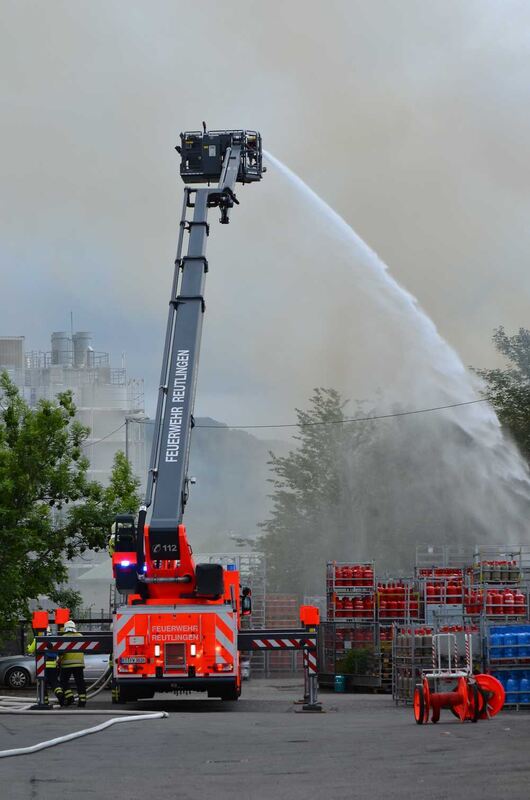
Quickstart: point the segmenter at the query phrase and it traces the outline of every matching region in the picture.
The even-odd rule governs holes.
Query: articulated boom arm
[[[205,309],[204,293],[207,270],[206,248],[209,232],[208,209],[219,206],[221,223],[228,223],[230,210],[238,201],[234,193],[235,182],[245,183],[260,180],[264,170],[261,160],[261,138],[259,133],[246,131],[212,131],[181,133],[181,144],[177,149],[182,156],[181,177],[188,183],[208,182],[208,187],[195,188],[185,187],[184,198],[164,349],[154,435],[145,505],[140,511],[138,528],[137,571],[142,576],[145,560],[151,565],[162,560],[185,562],[193,569],[183,537],[182,519],[188,494],[188,464],[203,317]],[[152,506],[152,515],[144,545],[143,530],[148,506]],[[182,255],[185,233],[189,235],[187,254]],[[214,180],[219,182],[216,187],[209,187]]]

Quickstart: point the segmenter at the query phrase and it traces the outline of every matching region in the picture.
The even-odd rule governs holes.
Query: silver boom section
[[[225,154],[219,187],[213,188],[185,189],[174,274],[168,316],[155,423],[155,428],[148,479],[145,507],[153,506],[150,526],[151,552],[155,541],[178,545],[177,526],[181,523],[188,494],[188,464],[203,317],[205,309],[204,292],[207,271],[206,248],[209,229],[207,220],[209,208],[218,206],[221,211],[221,222],[228,222],[229,211],[237,200],[233,192],[237,178],[241,156],[241,146],[236,144],[228,148]],[[187,253],[182,255],[185,232],[189,234]],[[145,508],[140,517],[141,528],[145,519]],[[192,220],[187,219],[189,208],[193,209]]]

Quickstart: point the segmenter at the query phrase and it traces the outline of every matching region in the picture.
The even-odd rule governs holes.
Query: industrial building
[[[124,451],[129,458],[134,472],[145,484],[146,465],[145,424],[134,424],[134,420],[145,419],[144,406],[143,380],[128,377],[125,366],[116,367],[112,365],[109,353],[94,350],[93,333],[83,331],[70,333],[62,331],[51,333],[50,350],[26,350],[24,336],[0,336],[0,371],[6,370],[32,408],[42,399],[51,400],[59,393],[68,390],[72,391],[79,421],[91,429],[85,445],[85,452],[90,462],[88,477],[105,485],[109,480],[114,457],[117,451]],[[84,591],[88,582],[79,582],[80,577],[107,559],[107,553],[89,553],[69,563],[69,585],[82,593],[84,605],[99,609],[109,607],[109,588],[108,583],[96,599]]]
[[[119,367],[112,366],[109,353],[94,350],[93,333],[84,331],[51,333],[50,350],[26,350],[24,336],[0,336],[0,370],[5,369],[21,391],[30,406],[34,406],[42,399],[51,400],[61,391],[72,390],[79,421],[90,428],[90,435],[86,443],[86,454],[90,461],[90,477],[104,484],[108,481],[115,453],[119,450],[126,452],[137,475],[144,478],[146,462],[144,424],[128,424],[135,419],[144,419],[144,403],[143,380],[129,377],[123,364]]]

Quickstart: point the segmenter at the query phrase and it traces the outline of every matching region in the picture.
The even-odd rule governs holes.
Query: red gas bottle
[[[353,615],[352,608],[353,610],[353,600],[349,597],[343,597],[343,617],[352,617]]]
[[[335,602],[335,617],[339,617],[343,616],[343,599],[340,597],[336,597]]]
[[[353,601],[353,617],[362,617],[364,614],[363,599],[360,597],[355,597]]]
[[[490,612],[494,615],[503,615],[504,611],[503,595],[498,590],[491,590],[491,605],[492,611]],[[512,597],[513,600],[513,594]]]
[[[510,589],[506,589],[503,596],[502,601],[503,603],[502,608],[502,612],[506,615],[514,615],[514,594]]]
[[[514,614],[520,616],[524,616],[526,611],[525,595],[521,592],[519,590],[515,590],[514,595]]]
[[[434,598],[435,598],[435,593],[436,591],[433,583],[432,582],[428,582],[426,586],[426,594],[427,602],[428,604],[432,604],[436,602]]]

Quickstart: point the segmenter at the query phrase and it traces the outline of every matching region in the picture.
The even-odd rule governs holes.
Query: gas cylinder
[[[516,677],[516,673],[510,673],[506,683],[506,704],[514,704],[518,702],[518,697],[519,683]]]
[[[446,589],[447,603],[451,604],[458,602],[459,588],[458,584],[454,581],[450,580],[447,584]]]
[[[359,565],[355,565],[352,569],[352,585],[357,586],[362,585],[362,569]]]
[[[353,601],[353,612],[352,617],[363,617],[363,600],[359,597],[355,597]]]
[[[513,659],[517,655],[516,650],[516,646],[518,643],[517,634],[512,631],[508,630],[504,634],[503,658],[509,659]]]
[[[509,589],[505,589],[502,600],[502,612],[506,615],[510,615],[514,614],[514,593]]]
[[[525,628],[518,636],[519,644],[519,657],[524,658],[530,658],[530,632],[526,625]]]
[[[502,650],[504,639],[503,634],[497,631],[493,632],[492,630],[490,637],[490,655],[492,659],[501,658],[503,655]]]
[[[436,591],[433,583],[432,582],[428,582],[426,586],[426,595],[427,603],[430,604],[436,602],[435,597],[435,593]]]
[[[530,674],[527,672],[523,672],[520,680],[520,684],[519,689],[520,689],[519,702],[523,704],[530,704],[530,681],[528,675]]]
[[[490,563],[491,568],[490,577],[491,582],[499,582],[501,579],[500,562],[495,561]]]
[[[405,600],[403,595],[402,595],[397,599],[396,604],[396,616],[399,617],[404,617],[405,615]]]
[[[365,585],[369,586],[373,586],[373,582],[374,576],[372,567],[368,565],[368,566],[365,567],[364,572],[364,579]]]
[[[490,590],[491,602],[491,615],[499,615],[503,614],[503,595],[499,591],[495,590]]]
[[[344,606],[342,598],[337,596],[335,600],[335,615],[338,617],[342,616],[342,611]]]
[[[520,616],[524,616],[526,608],[525,599],[525,595],[521,591],[516,589],[513,594],[514,599],[514,603],[513,614]]]
[[[343,580],[342,567],[336,565],[335,568],[335,585],[338,586],[342,586],[343,584]]]

